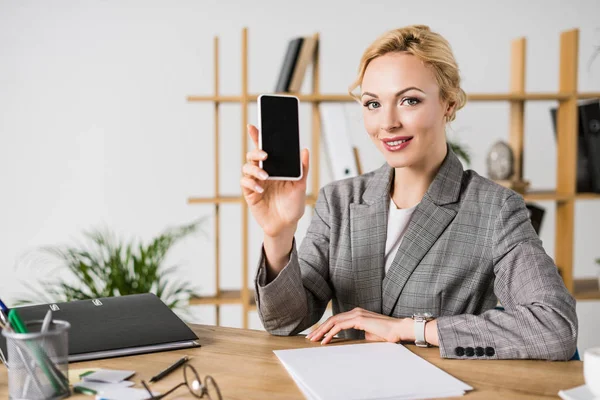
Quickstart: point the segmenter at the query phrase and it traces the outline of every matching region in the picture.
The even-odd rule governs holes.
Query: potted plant
[[[54,278],[41,284],[41,289],[32,288],[28,297],[20,300],[19,304],[62,302],[143,293],[154,293],[170,308],[183,311],[191,295],[195,294],[195,289],[188,281],[178,278],[176,274],[178,267],[165,265],[165,259],[170,249],[184,238],[199,230],[202,220],[198,220],[189,224],[168,228],[145,245],[137,240],[124,241],[117,238],[115,234],[105,229],[94,229],[83,233],[83,244],[48,246],[34,250],[30,255],[35,256],[35,263],[50,263],[54,268]]]

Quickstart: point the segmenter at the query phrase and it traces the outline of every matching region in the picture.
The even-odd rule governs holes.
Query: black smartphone
[[[296,96],[264,94],[258,97],[259,148],[265,151],[268,155],[267,159],[260,162],[259,166],[269,174],[269,179],[276,180],[300,180],[302,176],[302,169],[300,151],[299,108],[299,100]]]

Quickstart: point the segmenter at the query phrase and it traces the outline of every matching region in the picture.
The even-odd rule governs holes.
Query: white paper
[[[115,370],[101,369],[83,377],[82,376],[82,381],[91,381],[111,383],[117,383],[125,380],[134,375],[136,371],[119,370]]]
[[[568,390],[562,390],[557,393],[563,400],[591,400],[598,399],[594,395],[585,384]]]
[[[369,343],[365,344],[327,346],[323,347],[274,351],[307,398],[311,399],[326,400],[343,399],[347,400],[360,399],[413,399],[437,397],[459,396],[473,388],[414,354],[401,345],[390,343]]]
[[[96,400],[143,400],[147,399],[151,397],[148,392],[144,389],[130,388],[116,388],[104,392],[96,396]],[[152,392],[152,396],[157,396],[161,393],[156,392]]]
[[[75,388],[79,387],[92,390],[99,393],[113,389],[118,389],[126,387],[131,387],[136,383],[129,381],[124,381],[116,383],[111,383],[88,381],[84,382],[79,382],[74,384],[73,387]]]

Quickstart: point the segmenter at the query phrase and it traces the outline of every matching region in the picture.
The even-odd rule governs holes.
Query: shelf
[[[578,300],[600,300],[599,278],[593,278],[591,279],[574,279],[574,297]]]
[[[239,196],[222,196],[218,197],[194,197],[188,198],[188,204],[211,204],[234,203],[243,203],[244,201],[243,197]],[[313,206],[316,202],[315,197],[311,195],[307,195],[306,199],[307,205]]]
[[[240,290],[222,290],[220,294],[215,296],[210,296],[194,297],[190,298],[189,303],[191,305],[221,305],[238,304],[242,304],[242,298]],[[255,304],[253,292],[251,291],[250,296],[251,304]]]
[[[577,99],[593,99],[600,98],[600,92],[582,92],[584,93],[579,93],[577,97],[579,98]]]
[[[576,193],[575,197],[578,199],[583,199],[581,200],[588,199],[600,199],[600,193]]]
[[[567,93],[541,93],[479,93],[467,94],[467,100],[476,102],[495,101],[540,101],[567,100],[571,95]],[[304,102],[355,102],[356,100],[351,96],[347,94],[292,94]],[[243,96],[215,96],[211,95],[207,96],[199,96],[193,95],[187,97],[187,101],[192,102],[207,102],[230,103],[237,103],[242,102]],[[577,96],[580,98],[596,98],[599,93],[582,93]],[[256,102],[259,94],[248,94],[247,101],[252,102]]]
[[[554,191],[534,190],[536,191],[530,191],[524,194],[525,201],[559,201],[557,202],[572,200],[572,199],[583,200],[589,200],[600,199],[600,193],[575,193],[574,195],[568,194],[561,194]]]
[[[188,198],[188,204],[211,204],[232,203],[240,203],[243,201],[243,197],[239,196],[222,196],[218,197],[192,197]]]
[[[529,191],[523,195],[525,201],[565,201],[569,200],[573,198],[573,196],[569,194],[562,194],[552,191],[537,190],[535,191]]]

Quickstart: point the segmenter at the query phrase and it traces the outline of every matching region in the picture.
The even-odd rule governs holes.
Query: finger
[[[341,321],[334,326],[332,328],[330,331],[328,331],[326,336],[321,342],[322,345],[328,344],[333,340],[334,336],[343,330],[349,329],[353,328],[362,330],[361,323],[362,317],[355,317],[357,318],[346,319],[348,320]]]
[[[252,150],[246,153],[246,161],[255,164],[257,166],[259,161],[263,161],[268,157],[267,153],[262,150],[258,149],[252,149]]]
[[[247,128],[248,133],[252,140],[256,148],[257,146],[258,148],[258,129],[253,125],[248,123]]]
[[[240,183],[242,187],[245,191],[244,195],[248,195],[256,192],[258,193],[262,193],[264,192],[264,188],[257,182],[253,179],[247,176],[245,176],[241,178]]]
[[[342,313],[335,316],[331,317],[322,324],[316,331],[311,334],[310,341],[317,341],[322,339],[326,333],[330,331],[335,325],[340,323],[346,320],[350,320],[356,317],[353,315],[351,310],[350,312]]]
[[[257,166],[247,163],[243,165],[242,172],[247,176],[253,177],[263,181],[267,179],[268,175],[264,170]]]
[[[302,181],[306,182],[308,176],[309,168],[309,160],[310,162],[309,150],[306,148],[301,151],[302,170],[303,174]]]
[[[363,315],[369,311],[363,309],[359,307],[355,307],[354,309],[330,317],[322,324],[316,329],[305,337],[308,339],[312,339],[315,336],[324,333],[323,331],[329,330],[328,323],[330,327],[331,325],[337,321],[344,320],[356,317],[356,316]],[[371,313],[374,315],[379,315],[381,314]]]

